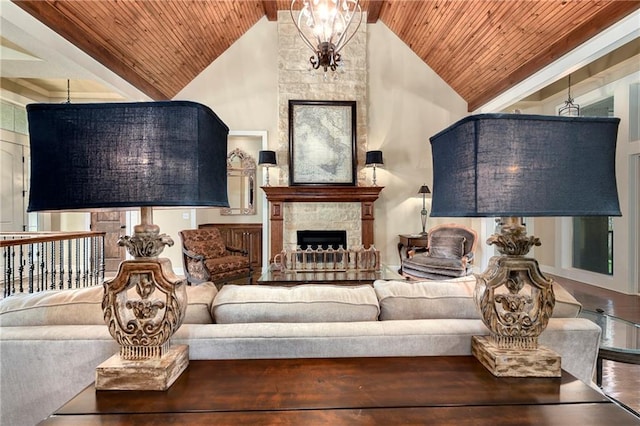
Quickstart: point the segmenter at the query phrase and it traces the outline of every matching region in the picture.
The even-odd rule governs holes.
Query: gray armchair
[[[402,272],[412,277],[444,280],[468,275],[472,273],[473,262],[477,239],[477,234],[474,230],[461,225],[453,224],[435,226],[429,230],[427,251],[422,253],[410,253],[410,257],[402,261]]]

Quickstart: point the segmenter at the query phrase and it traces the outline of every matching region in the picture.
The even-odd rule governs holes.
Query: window
[[[613,221],[611,217],[595,216],[591,217],[573,217],[573,236],[572,267],[613,276]],[[598,102],[581,108],[581,116],[613,116],[613,97],[609,97]]]

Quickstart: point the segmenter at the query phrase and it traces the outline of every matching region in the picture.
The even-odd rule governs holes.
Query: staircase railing
[[[17,232],[15,233],[0,233],[0,248],[2,255],[0,262],[3,273],[0,282],[3,288],[2,293],[4,298],[16,293],[30,293],[53,289],[64,289],[85,287],[102,284],[105,270],[104,257],[105,232]]]

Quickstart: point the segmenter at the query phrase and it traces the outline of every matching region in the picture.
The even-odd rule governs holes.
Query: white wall
[[[378,185],[385,187],[375,205],[375,243],[382,253],[383,262],[392,265],[399,264],[397,250],[398,234],[416,233],[421,231],[420,212],[423,200],[416,194],[423,182],[433,189],[430,137],[467,114],[467,103],[382,23],[368,25],[368,65],[369,87],[368,150],[379,149],[383,151],[385,166],[377,170]],[[427,228],[437,224],[455,221],[447,218],[429,218]],[[427,198],[427,208],[430,212],[430,200]],[[468,224],[466,219],[455,222]]]
[[[210,106],[214,111],[231,130],[267,130],[270,147],[278,142],[272,139],[277,135],[277,30],[277,22],[269,22],[264,16],[226,51],[176,95],[174,99],[191,100]]]

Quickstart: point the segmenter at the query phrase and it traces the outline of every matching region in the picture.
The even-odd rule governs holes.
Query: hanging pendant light
[[[568,97],[566,101],[564,106],[560,108],[558,114],[561,116],[580,116],[580,106],[574,103],[574,99],[571,96],[571,74],[568,77]]]
[[[325,73],[330,69],[334,72],[341,63],[342,59],[339,53],[355,34],[361,23],[363,14],[358,0],[292,0],[290,10],[291,16],[300,36],[305,44],[314,52],[309,61],[314,69],[323,68]],[[294,10],[301,9],[296,20]]]

